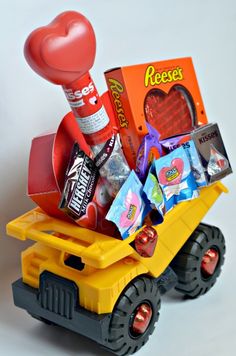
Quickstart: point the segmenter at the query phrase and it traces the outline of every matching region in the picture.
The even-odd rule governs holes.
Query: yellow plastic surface
[[[36,243],[22,253],[22,273],[24,283],[28,284],[35,288],[39,288],[39,277],[42,272],[46,270],[65,278],[73,281],[77,284],[79,292],[79,302],[82,307],[99,314],[104,313],[110,313],[113,309],[115,303],[125,286],[138,275],[148,273],[147,268],[138,262],[131,258],[125,258],[113,264],[105,269],[98,269],[88,266],[86,266],[81,272],[64,264],[65,254],[58,250],[52,249],[40,243]]]
[[[132,253],[133,251],[132,247],[126,242],[83,228],[77,226],[48,216],[40,208],[36,208],[7,224],[7,234],[21,240],[29,239],[40,242],[49,247],[81,257],[83,262],[96,268],[105,268],[109,265],[116,262]],[[53,233],[57,235],[52,237]]]
[[[157,246],[155,250],[154,255],[150,258],[144,258],[137,256],[142,264],[148,268],[150,275],[157,277],[162,273],[184,244],[199,224],[207,212],[222,192],[228,193],[227,189],[221,182],[217,182],[200,190],[200,197],[195,199],[181,203],[176,206],[168,213],[166,215],[163,223],[155,227],[159,237]],[[162,252],[160,254],[160,247],[162,248]]]
[[[38,208],[33,210],[7,224],[7,234],[22,240],[30,239],[38,242],[23,252],[22,257],[22,272],[24,282],[38,289],[40,273],[46,270],[73,281],[79,286],[80,305],[96,313],[107,313],[111,312],[117,299],[124,288],[132,279],[141,274],[147,274],[157,277],[163,272],[210,208],[222,192],[227,192],[227,188],[219,181],[201,190],[200,196],[196,199],[179,204],[166,215],[163,223],[155,228],[158,234],[158,240],[154,255],[149,258],[143,258],[136,252],[130,244],[135,238],[138,231],[123,241],[67,223],[50,217]],[[79,271],[64,264],[64,262],[70,254],[80,257],[85,266],[83,270]]]

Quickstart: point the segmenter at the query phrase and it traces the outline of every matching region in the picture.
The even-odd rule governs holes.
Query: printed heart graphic
[[[145,116],[147,121],[159,132],[160,136],[160,140],[176,135],[185,133],[193,130],[195,122],[195,116],[194,105],[190,95],[186,89],[179,85],[171,88],[168,94],[163,91],[159,89],[153,89],[148,92],[145,99],[144,108]]]
[[[97,102],[97,98],[98,97],[94,96],[90,98],[89,97],[89,101],[91,105],[95,105]]]
[[[172,185],[179,184],[181,181],[183,173],[184,168],[184,164],[183,160],[179,158],[176,158],[171,161],[171,166],[169,167],[164,167],[160,170],[158,179],[159,179],[160,184],[167,186]]]
[[[87,72],[92,66],[95,58],[96,44],[95,35],[92,27],[90,23],[82,14],[72,11],[62,13],[58,16],[48,25],[37,29],[31,33],[26,41],[24,49],[25,58],[33,70],[49,81],[54,83],[63,85],[68,84],[79,78]]]
[[[95,203],[91,202],[87,205],[86,212],[86,214],[79,218],[76,222],[77,222],[79,226],[84,227],[88,229],[95,230],[97,227],[97,207]]]

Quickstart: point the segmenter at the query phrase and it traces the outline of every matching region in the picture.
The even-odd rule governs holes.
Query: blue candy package
[[[133,233],[142,226],[143,220],[151,210],[150,204],[146,204],[145,200],[143,196],[143,186],[136,174],[132,169],[130,174],[118,193],[113,202],[105,218],[115,223],[119,230],[123,240]]]
[[[189,159],[190,164],[196,183],[198,187],[202,187],[207,185],[207,178],[204,172],[204,170],[197,150],[194,141],[190,139],[191,135],[188,134],[169,138],[161,141],[161,143],[164,148],[167,152],[171,152],[176,149],[176,148],[181,146],[184,148],[187,155]]]
[[[202,187],[207,185],[207,182],[205,174],[195,145],[193,141],[194,140],[191,140],[186,142],[182,145],[186,152],[189,159],[190,164],[196,183],[198,187]]]
[[[177,204],[182,201],[189,200],[195,198],[199,195],[197,187],[193,173],[191,169],[190,163],[187,155],[183,147],[181,146],[167,155],[155,161],[154,162],[156,173],[158,180],[163,192],[165,201],[166,211],[171,209]]]

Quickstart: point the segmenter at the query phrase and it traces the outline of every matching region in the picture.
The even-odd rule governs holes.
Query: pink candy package
[[[113,202],[105,218],[115,223],[119,230],[123,240],[133,233],[142,226],[143,221],[146,216],[151,209],[149,204],[146,204],[143,198],[143,188],[142,184],[134,171],[131,172],[125,183],[124,183],[116,197]]]
[[[163,192],[166,211],[170,210],[177,204],[182,201],[189,200],[198,197],[198,191],[196,183],[190,164],[188,157],[183,147],[179,147],[167,155],[155,161],[154,160],[155,173],[161,188]]]

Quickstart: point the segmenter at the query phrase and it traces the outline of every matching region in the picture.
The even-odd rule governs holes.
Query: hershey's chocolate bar
[[[65,176],[65,183],[59,208],[69,215],[75,220],[86,214],[86,210],[87,206],[92,199],[96,188],[97,182],[99,175],[98,170],[93,160],[84,153],[80,148],[78,143],[75,143],[72,150],[70,159]]]

